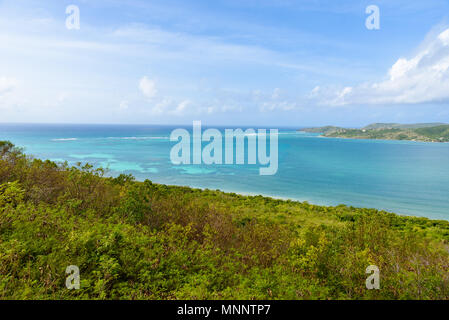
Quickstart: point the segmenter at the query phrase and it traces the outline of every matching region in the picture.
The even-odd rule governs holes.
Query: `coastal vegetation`
[[[391,124],[383,124],[372,124],[360,129],[355,129],[330,126],[300,129],[302,131],[316,133],[320,133],[325,137],[333,137],[359,139],[372,139],[395,140],[405,140],[429,142],[449,142],[449,125],[445,124],[413,124],[409,125]]]
[[[148,180],[139,183],[130,175],[107,177],[103,169],[86,164],[71,166],[32,158],[9,142],[0,142],[0,299],[449,299],[449,222],[401,216],[383,211],[343,206],[327,207],[300,202],[156,184]],[[71,264],[80,268],[81,286],[80,290],[68,290],[65,285],[66,269]],[[365,285],[366,267],[376,265],[380,271],[380,290],[368,290]]]

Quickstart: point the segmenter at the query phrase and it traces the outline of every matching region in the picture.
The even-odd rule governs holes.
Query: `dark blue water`
[[[449,143],[439,143],[321,138],[313,134],[298,133],[292,128],[280,128],[279,143],[279,169],[275,176],[259,176],[259,165],[173,165],[170,160],[170,150],[176,143],[169,140],[170,133],[175,127],[161,126],[93,125],[26,125],[0,124],[0,140],[8,139],[17,145],[25,148],[26,153],[39,157],[56,161],[85,162],[109,168],[109,174],[132,173],[139,179],[150,179],[156,182],[238,192],[248,194],[259,194],[308,201],[315,204],[330,205],[346,204],[361,207],[377,208],[403,214],[449,220]]]

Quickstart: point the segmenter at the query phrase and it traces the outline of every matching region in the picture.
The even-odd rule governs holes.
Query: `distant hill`
[[[388,123],[374,123],[361,128],[366,130],[377,129],[413,129],[422,128],[433,127],[437,126],[446,125],[445,123],[424,123],[408,124]]]
[[[322,133],[341,132],[347,129],[345,129],[345,128],[333,126],[322,126],[324,127],[320,127],[304,128],[297,131],[300,131],[314,133]]]
[[[440,126],[421,128],[420,128],[413,130],[419,134],[438,140],[448,140],[449,138],[449,125],[440,125]]]
[[[403,124],[388,123],[374,123],[360,129],[344,128],[333,126],[329,126],[301,129],[301,131],[316,133],[320,133],[325,137],[333,137],[359,139],[372,139],[395,140],[405,140],[431,142],[449,142],[449,124],[433,123]]]

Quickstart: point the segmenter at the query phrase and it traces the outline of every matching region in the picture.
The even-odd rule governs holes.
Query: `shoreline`
[[[445,219],[441,218],[431,217],[431,214],[425,215],[421,214],[421,215],[410,213],[401,213],[392,209],[385,209],[374,207],[355,205],[347,204],[339,202],[340,203],[334,205],[330,204],[316,202],[313,200],[302,198],[303,199],[285,196],[281,196],[270,194],[229,189],[204,187],[195,185],[177,184],[166,182],[159,182],[150,178],[143,179],[133,176],[137,182],[142,183],[148,179],[154,184],[163,185],[170,187],[181,187],[200,190],[203,191],[209,190],[210,191],[216,191],[227,194],[236,194],[241,196],[269,198],[275,200],[290,201],[300,203],[307,203],[316,206],[330,208],[335,208],[341,206],[349,207],[360,209],[376,210],[380,212],[385,212],[397,215],[402,217],[421,218],[438,221],[449,221],[449,217]],[[123,172],[116,172],[112,175],[105,175],[105,177],[115,177],[121,174],[127,174]],[[328,137],[332,139],[336,137]],[[379,139],[371,139],[375,141]],[[98,168],[102,168],[100,165]]]
[[[150,179],[155,184],[170,186],[183,187],[205,191],[206,190],[218,191],[220,192],[229,194],[234,193],[242,196],[255,197],[261,197],[285,201],[289,201],[301,203],[307,203],[311,205],[322,207],[333,208],[341,206],[351,207],[361,209],[371,209],[390,213],[405,217],[411,217],[424,218],[432,220],[438,220],[449,221],[449,218],[442,217],[442,214],[423,211],[417,210],[414,212],[410,212],[407,209],[401,212],[400,209],[380,208],[375,206],[375,203],[368,203],[368,205],[360,205],[341,202],[337,200],[333,203],[327,203],[326,199],[316,201],[312,199],[278,195],[274,194],[259,192],[254,192],[236,189],[204,187],[193,184],[191,185],[180,182],[179,184],[166,181],[162,179],[158,181],[150,177],[137,177],[133,174],[136,181],[142,182],[146,179]],[[121,174],[126,174],[125,171],[117,171],[115,172],[108,172],[111,174],[106,174],[105,177],[115,177]],[[366,139],[355,139],[353,139],[355,140],[392,141],[402,141],[400,140]],[[352,139],[354,138],[325,137],[327,136],[318,135],[314,137],[324,138],[347,139]],[[60,163],[60,161],[50,160],[56,163]],[[105,168],[99,164],[97,164],[99,168]],[[402,140],[403,144],[409,140]],[[348,198],[348,202],[354,199]],[[412,141],[415,142],[423,142],[421,141]]]
[[[322,138],[337,139],[356,140],[360,140],[381,141],[392,141],[407,142],[422,143],[441,144],[445,144],[445,143],[449,144],[449,141],[430,141],[414,140],[402,139],[404,140],[396,139],[377,139],[373,138],[357,137],[349,137],[337,136],[339,137],[331,136],[327,136],[324,134],[320,134],[315,136],[315,137]],[[308,132],[299,130],[296,132],[308,133],[310,132]]]
[[[303,199],[298,199],[280,196],[270,195],[261,193],[240,191],[235,191],[228,189],[214,189],[202,187],[185,185],[169,184],[165,183],[161,183],[148,179],[153,183],[158,185],[162,185],[170,187],[175,187],[188,188],[196,190],[205,191],[211,191],[218,192],[226,194],[235,194],[240,196],[253,197],[261,197],[270,199],[275,200],[279,200],[287,202],[304,203],[315,206],[319,207],[334,208],[342,206],[350,208],[373,210],[380,212],[384,212],[402,217],[409,218],[422,218],[434,221],[449,221],[449,219],[440,219],[422,215],[416,215],[410,214],[400,213],[386,209],[381,209],[373,207],[368,207],[352,205],[341,203],[337,205],[320,204],[309,200]],[[141,183],[146,180],[135,179]]]
[[[414,292],[417,299],[422,299],[422,283],[443,283],[447,271],[442,262],[448,261],[449,222],[401,215],[379,210],[344,206],[330,207],[257,195],[243,195],[216,190],[139,181],[129,175],[115,178],[90,166],[78,167],[58,166],[44,160],[36,160],[15,149],[13,143],[3,143],[1,148],[0,168],[4,168],[0,190],[1,225],[5,232],[2,244],[8,254],[1,261],[2,270],[11,275],[12,285],[2,292],[4,298],[69,299],[87,298],[112,300],[134,298],[166,300],[182,300],[188,298],[232,299],[247,298],[252,300],[289,299],[364,299],[373,297],[365,289],[367,281],[354,275],[365,275],[367,266],[379,266],[384,283],[398,283],[407,278],[399,296],[397,289],[386,285],[379,298],[394,299],[408,298]],[[83,291],[69,291],[63,285],[65,266],[82,266]],[[440,299],[449,297],[431,288],[425,297]],[[360,288],[358,296],[344,295],[355,287]],[[30,279],[46,286],[29,286]],[[415,268],[419,272],[411,273],[409,268]],[[42,282],[43,275],[47,279],[56,279]],[[271,281],[267,290],[267,276]]]

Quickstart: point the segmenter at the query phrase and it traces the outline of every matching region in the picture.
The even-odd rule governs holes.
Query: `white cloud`
[[[129,108],[128,101],[124,100],[120,102],[119,106],[119,110],[127,110]]]
[[[275,88],[272,93],[264,93],[259,90],[253,92],[253,98],[256,103],[259,107],[259,111],[262,112],[289,111],[295,110],[299,108],[299,104],[293,99],[286,97],[283,91],[279,88]]]
[[[170,97],[166,97],[157,95],[156,81],[149,79],[146,75],[140,79],[139,84],[139,88],[143,95],[148,99],[151,104],[149,110],[150,114],[157,115],[167,114],[177,116],[183,115],[187,110],[189,105],[191,104],[191,100],[185,99],[181,100]],[[128,101],[122,101],[120,105],[120,109],[123,110],[128,108]]]
[[[416,54],[410,58],[401,58],[396,61],[390,69],[384,81],[368,83],[354,86],[350,86],[340,89],[315,87],[311,93],[311,97],[317,97],[323,104],[334,105],[369,104],[412,104],[434,102],[449,101],[449,29],[446,30],[431,38],[423,44]]]
[[[313,90],[310,93],[310,97],[312,98],[316,97],[319,93],[321,89],[320,86],[315,86]]]
[[[236,63],[254,64],[262,66],[270,66],[274,67],[336,76],[342,74],[346,71],[339,66],[323,68],[322,61],[317,62],[300,63],[292,56],[283,52],[274,50],[262,45],[235,43],[226,38],[170,31],[141,24],[132,24],[120,27],[107,36],[119,42],[122,48],[130,48],[122,51],[135,56],[141,56],[143,52],[145,57],[151,57],[155,59],[174,59],[178,61],[193,63],[201,65],[212,65],[216,67],[218,62],[222,65]],[[316,39],[317,34],[310,38]]]
[[[0,77],[0,96],[1,96],[12,91],[17,87],[18,83],[16,79],[4,77]]]
[[[242,112],[243,110],[242,106],[241,105],[225,103],[221,108],[220,110],[224,113],[229,112]]]
[[[444,45],[449,45],[449,29],[446,30],[439,34],[438,39],[442,42],[443,42]]]
[[[181,102],[180,102],[175,109],[171,111],[172,114],[177,115],[182,115],[188,106],[191,102],[189,100],[185,100]]]
[[[153,108],[151,108],[151,113],[158,115],[164,113],[173,103],[172,99],[166,98],[163,99],[155,104]]]
[[[279,88],[275,88],[272,95],[272,99],[276,99],[279,98],[280,94],[281,94],[281,90]]]
[[[169,97],[164,97],[166,98],[159,99],[155,103],[153,107],[149,109],[151,114],[156,115],[167,114],[177,116],[183,115],[187,110],[189,105],[191,104],[191,100],[183,100],[180,102],[174,99]]]
[[[0,77],[0,108],[2,111],[10,109],[12,110],[16,108],[23,103],[24,98],[18,94],[17,90],[18,88],[18,81],[13,78],[4,77]]]
[[[41,104],[42,107],[54,108],[64,106],[64,104],[66,104],[70,95],[68,92],[60,92],[60,93],[54,96],[49,97],[47,96],[43,101]]]
[[[140,90],[146,98],[151,99],[155,97],[157,93],[156,84],[157,83],[153,80],[148,79],[148,77],[144,76],[139,82],[139,88]]]
[[[190,105],[193,103],[189,100],[182,100],[181,102],[177,102],[174,98],[165,97],[156,102],[152,108],[150,108],[150,113],[154,115],[169,114],[169,115],[178,116],[184,115],[187,112],[193,110],[188,110]]]
[[[273,101],[271,102],[265,102],[261,105],[260,106],[259,110],[262,112],[270,112],[278,110],[279,111],[290,111],[294,110],[298,108],[298,104],[294,102],[286,101]]]

